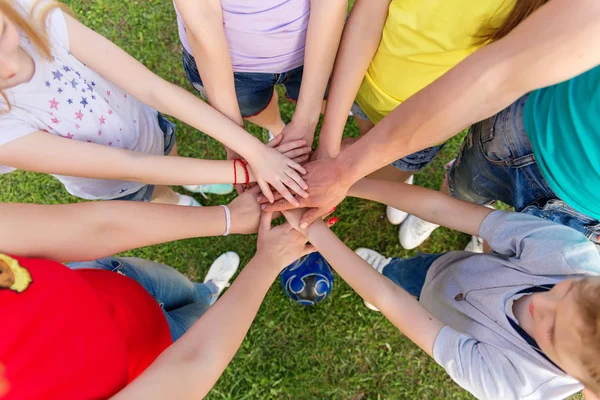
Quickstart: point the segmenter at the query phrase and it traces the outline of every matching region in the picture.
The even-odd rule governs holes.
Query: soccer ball
[[[310,306],[321,302],[328,296],[332,289],[334,281],[333,273],[329,265],[319,252],[315,252],[301,258],[288,266],[281,272],[280,277],[281,282],[284,292],[292,299],[301,305]]]

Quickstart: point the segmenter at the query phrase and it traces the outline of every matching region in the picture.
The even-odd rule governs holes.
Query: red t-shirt
[[[106,399],[120,390],[147,368],[163,350],[172,343],[167,321],[155,300],[135,281],[117,273],[97,270],[83,270],[73,271],[61,264],[47,260],[10,257],[0,254],[0,398],[12,400],[39,399],[49,400],[90,399]],[[2,395],[3,380],[8,386],[8,391]]]

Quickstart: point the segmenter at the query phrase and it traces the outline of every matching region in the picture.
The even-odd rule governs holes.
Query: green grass
[[[337,276],[333,293],[323,304],[312,308],[300,307],[284,296],[278,281],[270,290],[242,347],[208,398],[213,399],[462,399],[473,398],[451,381],[440,367],[394,328],[384,317],[365,308],[360,297]],[[191,90],[180,64],[180,50],[174,12],[170,1],[156,0],[67,0],[68,4],[84,23],[115,42],[162,77]],[[171,265],[194,279],[201,279],[214,259],[224,251],[234,250],[240,254],[243,266],[254,255],[256,238],[252,235],[187,240],[140,249],[126,253]],[[350,248],[369,247],[392,256],[411,256],[417,252],[403,250],[398,243],[398,229],[386,222],[384,205],[355,199],[346,199],[335,214],[341,219],[333,230]],[[54,204],[79,201],[69,195],[53,177],[32,173],[16,172],[0,178],[0,201]],[[178,122],[177,138],[180,155],[204,158],[224,158],[225,154],[221,145],[207,136]],[[455,155],[463,135],[450,141],[438,159],[428,168],[416,176],[416,184],[437,189],[441,185],[443,165]],[[426,254],[464,248],[468,240],[466,235],[440,228],[417,250]],[[226,202],[234,197],[212,197],[208,201],[198,198],[204,205],[214,205]],[[281,103],[284,120],[289,121],[293,112],[293,104]],[[356,136],[358,132],[353,122],[348,122],[346,136]],[[249,127],[250,131],[264,138],[264,132],[256,127]]]

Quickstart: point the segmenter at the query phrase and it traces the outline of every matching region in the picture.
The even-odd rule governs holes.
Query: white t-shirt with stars
[[[21,35],[21,46],[35,61],[35,73],[30,81],[5,90],[12,108],[8,113],[0,114],[0,146],[6,143],[37,131],[43,131],[70,140],[75,140],[120,148],[141,153],[159,155],[164,154],[164,134],[159,125],[157,112],[134,98],[78,61],[69,51],[69,40],[65,20],[61,10],[55,10],[48,19],[48,26],[52,49],[53,60],[49,61],[38,54],[29,39]],[[140,183],[61,176],[56,176],[71,194],[86,199],[113,199],[135,192],[144,186]],[[19,1],[26,14],[31,0]],[[0,165],[0,173],[11,172],[13,168]],[[0,108],[7,108],[0,97]]]

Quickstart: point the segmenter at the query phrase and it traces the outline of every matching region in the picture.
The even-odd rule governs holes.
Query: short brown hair
[[[579,316],[582,322],[579,332],[582,343],[585,349],[580,355],[582,364],[587,371],[587,376],[583,377],[577,377],[587,389],[591,391],[596,395],[600,395],[600,287],[600,277],[590,277],[582,279],[576,280],[572,287],[574,298],[579,309]]]

